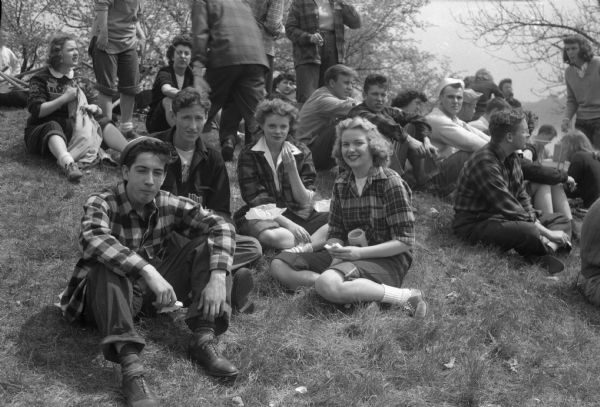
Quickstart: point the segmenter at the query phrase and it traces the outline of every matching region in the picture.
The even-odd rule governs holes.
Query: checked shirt
[[[89,197],[84,207],[79,239],[82,255],[76,266],[66,289],[61,295],[61,307],[67,319],[73,321],[82,315],[84,306],[88,273],[93,264],[99,262],[118,275],[135,280],[144,266],[151,263],[155,265],[163,259],[165,246],[168,237],[173,231],[191,239],[206,235],[210,254],[209,270],[230,270],[235,246],[235,233],[232,226],[220,217],[209,213],[188,199],[176,196],[161,190],[155,199],[145,207],[146,216],[142,217],[133,208],[127,197],[124,182],[116,186]]]
[[[495,143],[489,143],[475,152],[465,164],[460,174],[454,208],[456,213],[456,218],[476,216],[481,220],[494,216],[500,216],[506,220],[535,222],[536,215],[523,183],[523,174],[518,156],[514,153],[506,156],[500,148]]]
[[[335,238],[346,242],[348,233],[357,227],[364,230],[369,245],[374,245],[393,240],[397,240],[409,246],[413,246],[415,241],[414,225],[415,219],[411,207],[411,191],[407,184],[395,171],[382,167],[371,167],[369,174],[361,195],[359,195],[353,173],[348,170],[341,174],[336,180],[334,186],[330,213],[328,238]]]

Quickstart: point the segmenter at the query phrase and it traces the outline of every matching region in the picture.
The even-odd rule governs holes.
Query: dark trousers
[[[575,122],[575,128],[576,128],[584,133],[596,149],[600,149],[600,117],[595,119],[584,120],[578,119]]]
[[[438,194],[443,197],[447,196],[456,189],[460,173],[466,162],[471,156],[472,152],[461,151],[457,151],[438,164],[437,173],[432,178],[432,182]]]
[[[324,44],[319,49],[320,63],[306,63],[295,66],[296,76],[296,96],[297,102],[303,104],[318,87],[325,86],[324,75],[327,69],[338,63],[338,55],[334,32],[329,32],[325,31],[320,33],[324,40]]]
[[[477,222],[469,223],[460,218],[460,215],[456,215],[453,226],[456,234],[473,244],[480,243],[498,246],[502,249],[507,251],[513,249],[520,254],[525,256],[529,255],[540,256],[548,254],[550,249],[542,242],[540,233],[533,222],[507,220],[498,215]],[[571,221],[561,214],[545,214],[538,218],[542,225],[551,230],[562,230],[570,236],[571,232]],[[458,224],[463,226],[454,226]]]
[[[101,345],[104,356],[107,360],[118,363],[118,356],[114,344],[120,342],[125,342],[135,345],[140,352],[145,345],[145,341],[136,331],[133,320],[141,310],[156,313],[152,303],[154,295],[145,285],[141,279],[135,280],[116,274],[99,263],[88,274],[85,311],[86,320],[95,324],[103,337]],[[205,238],[190,240],[174,233],[167,245],[167,257],[157,268],[166,281],[172,285],[178,299],[189,307],[185,322],[192,331],[201,327],[213,327],[217,335],[227,331],[231,310],[229,305],[224,313],[211,322],[202,319],[198,307],[200,295],[210,279],[208,246]],[[230,306],[231,277],[227,276],[227,302]]]
[[[322,131],[315,138],[308,146],[311,151],[313,160],[316,170],[328,170],[334,167],[336,164],[335,160],[332,156],[332,152],[335,139],[335,127],[337,123],[336,119],[332,117],[330,124]]]
[[[220,143],[223,144],[226,140],[230,140],[235,144],[240,114],[245,121],[248,131],[254,136],[258,131],[258,124],[254,117],[257,105],[265,96],[265,67],[261,65],[236,65],[223,67],[206,69],[206,79],[211,88],[210,96],[211,106],[205,127],[204,132],[210,131],[211,122],[219,110],[222,109],[220,122],[219,135]],[[234,103],[227,103],[230,99]]]

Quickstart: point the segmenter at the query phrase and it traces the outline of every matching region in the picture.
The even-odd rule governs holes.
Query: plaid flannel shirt
[[[274,203],[281,208],[287,208],[293,212],[299,212],[307,208],[299,204],[294,199],[291,185],[283,164],[278,167],[277,174],[280,186],[279,192],[275,185],[273,171],[268,163],[264,152],[251,150],[260,139],[255,143],[245,147],[238,159],[237,173],[242,197],[247,204],[235,213],[236,226],[241,223],[247,211],[251,208],[260,205]],[[303,184],[308,189],[314,191],[315,187],[316,171],[312,159],[312,153],[304,144],[294,141],[288,138],[287,142],[291,142],[301,153],[294,155],[298,171]]]
[[[320,63],[319,46],[310,42],[310,35],[319,32],[319,17],[317,3],[313,0],[293,0],[290,8],[285,26],[286,34],[293,44],[293,56],[295,66],[307,63]],[[335,39],[338,57],[338,63],[345,63],[344,35],[344,25],[353,29],[360,28],[361,24],[360,16],[353,6],[342,1],[334,0],[329,0],[334,16],[334,25]]]
[[[382,167],[372,167],[370,171],[361,195],[359,195],[353,173],[348,170],[342,173],[336,180],[334,184],[329,221],[329,228],[328,237],[347,242],[347,233],[356,228],[364,230],[369,245],[379,244],[392,240],[397,240],[412,247],[415,242],[414,222],[415,218],[411,208],[412,193],[405,181],[393,170]]]
[[[429,137],[431,131],[431,127],[422,116],[407,113],[398,108],[389,106],[385,106],[382,111],[378,112],[371,110],[364,102],[352,108],[348,114],[349,118],[359,116],[364,118],[375,124],[382,135],[391,141],[403,143],[407,140],[407,134],[403,127],[412,122],[415,128],[415,138],[419,140],[424,140],[424,137]]]
[[[460,173],[454,207],[455,211],[455,225],[460,224],[461,217],[470,220],[473,216],[479,221],[494,216],[499,216],[504,219],[516,221],[528,221],[533,223],[536,219],[536,215],[523,183],[523,174],[518,156],[514,153],[506,156],[497,144],[489,143],[474,153],[464,166]]]
[[[246,3],[239,0],[192,0],[192,9],[191,13],[193,52],[192,61],[198,61],[208,68],[218,68],[227,66],[248,65],[258,64],[269,68],[269,66],[263,44],[262,36],[252,12]]]
[[[284,33],[283,18],[283,0],[246,0],[251,9],[263,36],[263,43],[267,54],[271,56],[275,56],[275,40]]]
[[[136,279],[143,267],[149,264],[157,264],[165,257],[164,245],[172,231],[192,239],[206,234],[210,254],[210,270],[220,269],[230,271],[235,247],[235,233],[233,227],[220,217],[209,213],[188,199],[176,196],[164,191],[160,191],[154,201],[146,206],[147,217],[143,218],[134,210],[127,197],[124,182],[116,186],[97,194],[90,195],[84,207],[79,239],[82,255],[76,266],[66,289],[61,295],[60,305],[66,318],[70,321],[78,319],[83,314],[87,284],[87,275],[95,263],[101,263],[111,271],[121,276]]]

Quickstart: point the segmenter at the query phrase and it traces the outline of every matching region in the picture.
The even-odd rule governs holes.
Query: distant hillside
[[[538,115],[539,119],[538,125],[547,124],[552,124],[560,132],[560,127],[566,101],[564,97],[548,97],[536,102],[523,102],[523,109],[534,111],[533,112]]]

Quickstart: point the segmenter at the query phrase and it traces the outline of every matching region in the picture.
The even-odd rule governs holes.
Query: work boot
[[[235,147],[233,142],[230,140],[225,140],[221,146],[221,154],[224,161],[232,161],[233,159],[234,151]]]
[[[122,392],[126,399],[127,406],[132,407],[153,407],[159,405],[158,401],[154,395],[150,390],[145,380],[143,375],[127,378],[123,377],[122,388]]]
[[[238,369],[228,360],[219,353],[217,347],[218,342],[213,328],[200,328],[193,333],[188,349],[189,358],[204,368],[209,375],[217,377],[225,377],[232,378],[238,375]]]
[[[71,162],[71,163],[65,165],[63,169],[63,170],[69,182],[76,182],[80,180],[82,178],[83,174],[76,163],[75,162]]]

